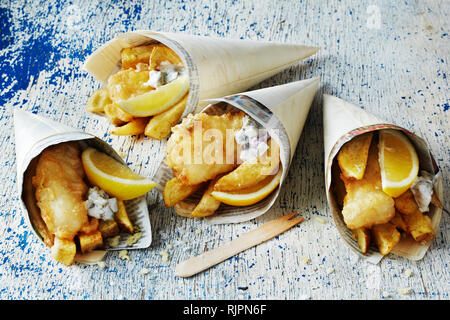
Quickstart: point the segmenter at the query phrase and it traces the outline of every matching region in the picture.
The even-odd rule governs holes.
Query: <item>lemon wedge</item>
[[[86,175],[91,183],[99,187],[112,196],[117,198],[120,200],[128,200],[136,198],[145,194],[158,184],[149,179],[145,178],[134,172],[125,165],[122,164],[106,154],[93,148],[88,148],[82,152],[82,162]]]
[[[415,148],[406,136],[398,130],[386,129],[380,131],[379,140],[379,163],[381,172],[382,190],[391,197],[398,197],[410,187],[418,175],[419,167],[419,160]]]
[[[143,117],[151,116],[162,112],[170,108],[184,96],[189,89],[189,80],[187,76],[180,76],[175,80],[165,85],[159,87],[154,90],[123,100],[119,100],[116,102],[119,107],[128,113],[134,116]]]
[[[270,176],[257,185],[239,192],[229,192],[213,191],[211,194],[214,198],[226,204],[234,206],[244,206],[251,205],[258,202],[263,199],[268,195],[279,185],[281,178],[282,170],[278,170],[280,171],[274,176]]]

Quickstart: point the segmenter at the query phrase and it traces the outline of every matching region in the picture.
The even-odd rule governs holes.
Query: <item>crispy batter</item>
[[[168,141],[166,151],[166,163],[172,170],[175,176],[185,184],[194,185],[201,183],[214,178],[221,173],[229,172],[236,167],[236,144],[234,138],[234,133],[242,127],[244,114],[242,111],[237,113],[227,113],[220,116],[201,113],[184,118],[181,124],[173,127],[171,136]],[[232,146],[227,146],[227,141],[232,144]]]
[[[88,188],[86,184],[83,180],[84,176],[84,172],[80,158],[80,151],[78,143],[74,142],[67,142],[48,147],[41,153],[36,170],[36,174],[32,179],[33,186],[37,189],[35,194],[38,206],[41,210],[41,215],[47,226],[48,230],[58,238],[72,240],[76,234],[84,225],[89,223],[85,205],[83,197]]]
[[[342,212],[347,228],[354,229],[365,227],[369,228],[373,225],[386,223],[394,217],[395,211],[393,199],[382,191],[380,169],[378,161],[378,150],[377,146],[374,142],[370,148],[366,170],[363,179],[359,180],[348,179],[341,175],[341,178],[344,182],[347,194],[344,199],[344,204]]]
[[[246,189],[256,185],[265,179],[270,175],[274,175],[278,172],[280,159],[279,154],[281,150],[273,138],[268,141],[269,148],[266,153],[258,158],[258,161],[245,161],[234,170],[218,180],[214,187],[214,191],[218,191],[231,192]]]

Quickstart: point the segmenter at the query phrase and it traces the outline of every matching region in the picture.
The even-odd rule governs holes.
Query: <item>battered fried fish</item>
[[[236,155],[236,143],[234,139],[235,132],[241,128],[243,124],[244,112],[238,112],[236,113],[228,113],[221,115],[209,115],[205,113],[199,113],[195,115],[190,115],[183,119],[182,123],[172,128],[172,134],[168,141],[166,151],[166,163],[172,170],[176,178],[186,185],[195,185],[214,178],[221,173],[229,172],[237,166]]]
[[[72,240],[77,233],[85,225],[89,224],[87,213],[83,197],[89,188],[84,181],[84,172],[80,156],[80,149],[78,143],[74,142],[65,142],[47,148],[40,155],[36,169],[36,174],[32,179],[32,183],[36,190],[35,195],[37,204],[41,211],[41,215],[50,233],[55,235],[56,238],[63,239]]]
[[[273,138],[268,141],[269,150],[257,159],[259,161],[245,161],[230,173],[220,178],[214,186],[214,191],[222,191],[229,192],[243,190],[254,186],[266,179],[268,175],[273,175],[278,172],[280,160],[279,153],[280,155],[280,148]]]
[[[395,214],[394,199],[382,191],[380,169],[378,161],[378,148],[376,143],[372,143],[369,152],[365,174],[361,180],[348,179],[341,173],[341,178],[344,182],[347,194],[344,199],[342,214],[345,222],[349,229],[355,229],[363,227],[369,228],[377,224],[382,224],[386,223],[394,217]]]

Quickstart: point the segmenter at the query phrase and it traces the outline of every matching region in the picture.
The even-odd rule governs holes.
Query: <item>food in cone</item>
[[[182,201],[200,191],[200,199],[189,210],[188,217],[197,218],[206,217],[215,213],[222,203],[234,206],[246,206],[254,204],[262,200],[277,188],[281,179],[280,151],[278,145],[259,124],[242,111],[235,109],[219,115],[202,112],[194,115],[190,114],[179,124],[172,128],[172,133],[167,143],[165,163],[172,169],[174,177],[166,183],[163,193],[164,202],[168,207],[179,206],[185,208],[189,207]]]
[[[24,187],[24,197],[34,209],[30,209],[30,217],[33,225],[42,237],[45,244],[51,248],[52,258],[66,265],[71,265],[74,261],[77,253],[87,253],[104,245],[105,240],[118,235],[120,231],[131,233],[136,231],[128,216],[126,208],[123,201],[141,196],[154,187],[155,183],[136,174],[127,167],[104,153],[91,147],[82,150],[80,143],[76,141],[69,141],[48,146],[33,160],[25,172]]]
[[[426,243],[432,240],[435,235],[430,218],[427,214],[430,203],[442,207],[432,187],[432,183],[426,171],[419,174],[420,163],[415,147],[404,133],[399,130],[389,129],[382,129],[361,134],[354,137],[340,148],[332,165],[332,171],[331,190],[333,191],[346,226],[350,229],[362,253],[367,254],[372,243],[376,245],[381,255],[388,255],[405,236],[409,236],[419,243]]]
[[[138,135],[143,133],[148,136],[157,139],[163,139],[169,134],[172,126],[178,123],[185,109],[189,90],[189,78],[181,60],[175,52],[165,45],[161,43],[123,48],[121,52],[121,69],[109,76],[106,83],[106,87],[94,91],[86,106],[87,111],[104,114],[116,128],[110,132],[116,135]]]

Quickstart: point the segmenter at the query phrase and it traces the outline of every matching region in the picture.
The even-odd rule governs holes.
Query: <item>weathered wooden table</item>
[[[15,1],[1,0],[0,5],[0,147],[1,151],[0,248],[0,299],[449,299],[450,284],[449,257],[449,214],[444,212],[439,231],[423,261],[413,262],[390,255],[375,266],[363,262],[346,246],[334,227],[324,191],[322,121],[322,93],[332,94],[357,105],[388,121],[410,129],[427,140],[442,171],[444,186],[444,206],[448,209],[450,171],[448,62],[450,58],[449,25],[450,2],[446,1],[368,1],[221,1],[115,1],[108,3],[101,1]],[[322,51],[300,64],[260,84],[257,88],[270,86],[320,75],[321,84],[296,151],[287,181],[275,206],[268,214],[249,222],[232,225],[208,225],[205,221],[182,218],[166,207],[155,189],[147,196],[153,231],[153,243],[149,249],[129,252],[130,261],[120,260],[117,253],[107,255],[105,270],[95,266],[78,265],[67,267],[55,262],[24,221],[18,201],[12,113],[14,109],[21,108],[84,130],[104,139],[117,149],[126,153],[126,161],[139,173],[152,177],[163,157],[163,142],[109,135],[111,126],[106,119],[86,112],[84,106],[90,93],[101,85],[81,69],[83,62],[90,53],[118,33],[138,28],[235,38],[258,39],[320,46]],[[173,270],[179,261],[220,245],[265,222],[295,209],[306,219],[303,223],[274,239],[242,253],[199,275],[187,279],[176,277]],[[160,251],[169,253],[168,261],[163,260]],[[148,269],[149,273],[141,274],[141,269]]]

